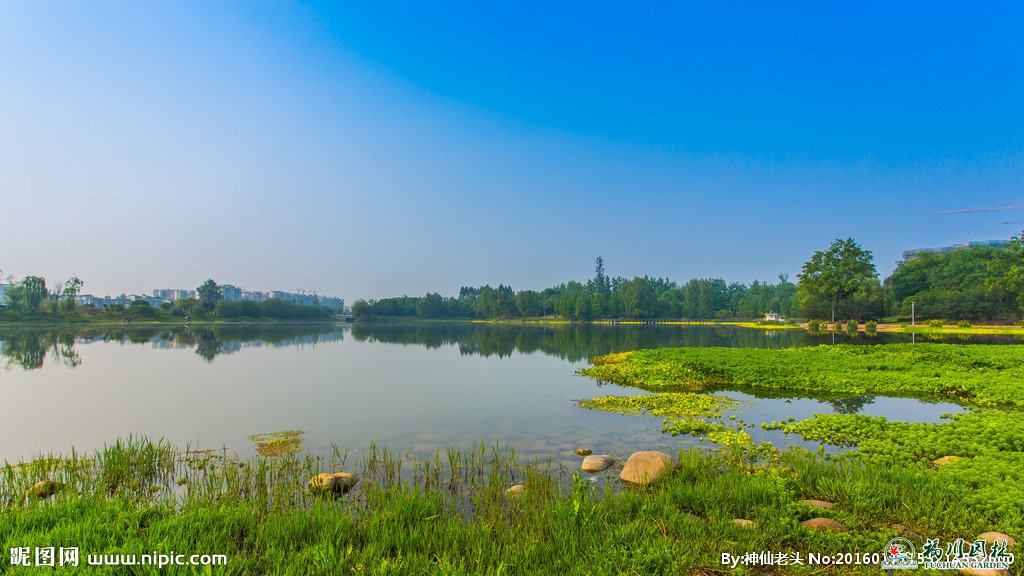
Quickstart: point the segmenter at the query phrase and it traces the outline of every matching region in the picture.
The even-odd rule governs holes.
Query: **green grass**
[[[910,529],[923,536],[948,540],[998,528],[1020,530],[1005,511],[967,507],[963,498],[968,482],[922,466],[892,467],[868,462],[832,461],[800,449],[779,453],[769,447],[713,453],[686,451],[679,453],[680,468],[652,487],[627,490],[611,480],[597,488],[580,475],[552,464],[517,462],[513,448],[479,447],[466,452],[451,450],[430,460],[415,461],[374,449],[359,462],[346,466],[362,478],[353,491],[338,500],[310,496],[303,488],[308,477],[320,470],[343,466],[344,456],[336,451],[329,459],[303,456],[237,461],[223,455],[178,451],[165,444],[136,439],[117,443],[90,457],[48,457],[24,467],[6,467],[1,483],[0,547],[78,547],[84,554],[169,552],[228,554],[228,567],[165,569],[161,573],[298,574],[708,574],[726,571],[720,562],[722,552],[880,552],[887,540]],[[35,480],[55,476],[69,485],[52,499],[31,501],[16,497]],[[850,533],[809,532],[797,522],[821,514],[850,526]],[[150,566],[114,570],[80,567],[74,573],[157,574]],[[813,511],[798,500],[818,497],[838,504],[832,511]],[[820,574],[821,566],[788,567],[781,573]],[[877,566],[845,567],[840,573],[877,574]],[[522,482],[528,487],[522,496],[506,495],[507,486]],[[732,524],[734,517],[754,520],[753,531]],[[12,568],[2,561],[11,574],[31,574],[33,569]]]

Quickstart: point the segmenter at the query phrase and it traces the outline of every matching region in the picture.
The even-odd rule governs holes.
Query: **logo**
[[[886,544],[883,556],[881,567],[883,570],[898,569],[916,569],[918,566],[916,550],[912,542],[905,538],[898,537],[892,539]]]

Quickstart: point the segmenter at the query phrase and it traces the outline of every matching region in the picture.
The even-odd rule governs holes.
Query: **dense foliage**
[[[571,320],[618,319],[636,319],[640,320],[678,318],[699,319],[753,317],[772,312],[788,315],[796,312],[796,286],[783,274],[776,285],[755,280],[751,285],[727,282],[721,279],[693,279],[682,285],[668,279],[645,276],[631,279],[605,276],[603,261],[599,257],[594,277],[585,284],[573,281],[539,291],[527,290],[516,292],[509,286],[462,287],[457,297],[444,297],[434,292],[421,297],[406,296],[373,300],[357,300],[352,307],[353,316],[360,319],[387,317],[450,319],[534,318],[552,314]]]
[[[920,319],[980,320],[985,319],[1020,319],[1024,306],[1024,251],[1018,238],[1008,245],[1000,247],[972,247],[945,253],[924,253],[900,263],[884,284],[892,296],[898,315],[909,317],[911,313],[911,303],[915,303],[916,313]]]

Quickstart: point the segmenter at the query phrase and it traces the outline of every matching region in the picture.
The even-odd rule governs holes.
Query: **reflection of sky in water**
[[[30,457],[43,452],[90,451],[129,433],[167,439],[180,447],[228,448],[246,457],[254,452],[249,435],[287,430],[306,430],[304,449],[329,455],[331,444],[361,450],[375,440],[381,447],[424,454],[455,444],[466,448],[479,442],[513,444],[521,455],[571,459],[573,449],[585,445],[599,452],[623,456],[636,449],[675,449],[695,444],[695,438],[661,435],[661,419],[579,409],[575,401],[605,394],[639,394],[574,375],[584,357],[626,347],[731,342],[751,346],[808,343],[801,334],[767,337],[758,332],[714,329],[582,328],[530,329],[459,325],[409,329],[390,327],[382,332],[316,329],[305,335],[235,327],[223,332],[169,336],[155,332],[108,339],[96,334],[79,339],[73,346],[76,364],[62,361],[67,339],[18,340],[4,335],[5,369],[0,372],[6,415],[0,422],[0,460]],[[816,412],[833,412],[833,405],[810,399],[758,399],[730,391],[729,396],[753,403],[738,416],[752,423],[810,416]],[[878,397],[859,412],[893,419],[934,421],[943,413],[959,411],[955,405]],[[747,430],[756,439],[779,441],[782,434],[755,427]],[[21,360],[39,368],[26,369],[10,355],[12,347],[26,352]]]

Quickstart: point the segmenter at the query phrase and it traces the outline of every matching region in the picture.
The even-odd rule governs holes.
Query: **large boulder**
[[[633,453],[627,460],[620,475],[620,480],[630,484],[647,485],[676,468],[677,464],[673,458],[667,454],[656,451],[642,451]]]
[[[615,459],[609,455],[587,455],[584,459],[581,465],[581,469],[586,472],[593,473],[603,471],[615,463]]]
[[[355,475],[343,472],[338,472],[334,473],[321,473],[311,479],[308,484],[308,487],[311,492],[318,493],[340,495],[346,493],[353,488],[358,481],[358,479]]]

